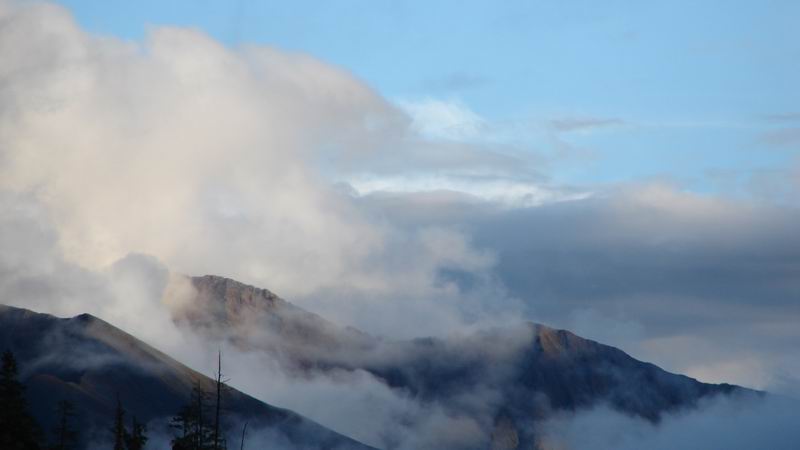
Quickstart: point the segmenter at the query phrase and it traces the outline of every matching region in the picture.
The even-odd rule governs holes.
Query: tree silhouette
[[[245,422],[243,426],[241,438],[240,450],[244,450],[245,445],[245,441],[246,433],[248,422]]]
[[[139,423],[135,416],[132,418],[132,425],[131,432],[127,435],[125,439],[127,450],[143,450],[148,439],[146,435],[146,425]]]
[[[125,450],[125,443],[129,436],[124,424],[124,418],[125,412],[118,394],[117,399],[117,404],[114,416],[114,424],[111,430],[114,440],[114,445],[113,450]]]
[[[17,380],[18,370],[16,359],[11,351],[5,351],[2,356],[2,366],[0,370],[0,448],[4,450],[37,450],[41,448],[39,442],[40,434],[38,426],[28,410],[24,386]]]
[[[135,416],[132,417],[131,429],[130,433],[125,426],[125,411],[118,394],[117,399],[117,404],[114,415],[114,423],[110,431],[112,432],[114,443],[113,450],[143,450],[148,440],[146,433],[146,425],[139,422]]]
[[[67,400],[60,400],[56,407],[56,412],[58,416],[58,421],[54,431],[55,444],[50,448],[57,450],[69,450],[74,449],[77,443],[78,432],[71,425],[72,420],[76,417],[75,408],[74,404]]]
[[[170,426],[180,434],[172,439],[172,450],[226,450],[227,446],[222,427],[224,409],[222,405],[227,386],[227,380],[222,373],[221,364],[221,351],[218,356],[218,367],[215,375],[214,392],[214,404],[209,401],[210,394],[198,384],[194,386],[189,403],[182,408],[177,415],[171,419]],[[205,413],[210,409],[213,414],[211,420],[205,419],[210,415]]]
[[[213,450],[225,450],[226,446],[224,437],[220,436],[220,421],[222,397],[223,391],[225,387],[225,384],[228,380],[223,377],[221,366],[221,351],[218,351],[218,367],[215,379],[216,402],[215,405],[215,416],[213,438]]]
[[[171,419],[171,427],[179,431],[180,435],[173,438],[172,443],[173,450],[206,450],[212,448],[213,442],[212,429],[205,420],[209,394],[201,386],[195,385],[192,391],[189,403],[182,408],[177,415]]]

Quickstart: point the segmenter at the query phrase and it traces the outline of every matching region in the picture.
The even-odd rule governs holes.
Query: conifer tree
[[[132,425],[131,432],[126,437],[126,444],[127,450],[143,450],[148,439],[146,435],[146,426],[138,422],[137,418],[134,416],[132,420]]]
[[[28,410],[24,386],[17,380],[18,370],[16,359],[11,351],[5,351],[2,356],[2,363],[0,369],[0,449],[7,450],[40,450],[39,440],[40,434],[38,426]]]
[[[57,405],[56,410],[58,421],[54,431],[55,444],[51,447],[55,450],[70,450],[74,449],[77,443],[78,432],[72,427],[72,422],[76,416],[74,404],[67,400],[60,400]]]
[[[218,355],[218,367],[215,375],[213,396],[214,404],[209,401],[210,393],[204,390],[199,384],[194,387],[192,391],[190,402],[181,409],[178,414],[171,419],[170,426],[178,432],[178,436],[174,437],[172,441],[172,450],[226,450],[227,446],[222,427],[222,422],[224,409],[222,405],[227,386],[227,380],[222,373],[221,364],[221,351]],[[207,409],[211,409],[211,414],[206,414]],[[211,415],[210,419],[206,418]]]
[[[189,403],[182,408],[177,415],[171,419],[171,427],[178,431],[179,435],[174,437],[172,441],[172,450],[207,450],[213,448],[213,440],[212,429],[207,422],[208,397],[208,393],[197,384],[193,389]]]
[[[172,442],[171,442],[173,450],[191,450],[192,446],[190,445],[192,441],[191,436],[192,425],[190,419],[189,406],[184,406],[181,411],[170,419],[170,427],[177,430],[179,434],[178,436],[174,436]]]
[[[125,444],[128,437],[128,433],[124,424],[124,417],[125,413],[119,396],[117,396],[117,404],[114,416],[114,424],[111,430],[114,443],[113,450],[125,450]]]

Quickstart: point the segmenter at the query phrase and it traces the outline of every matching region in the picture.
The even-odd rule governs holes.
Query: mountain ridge
[[[619,412],[644,419],[655,424],[666,414],[695,408],[703,400],[720,396],[761,394],[755,391],[725,383],[718,384],[704,383],[687,376],[668,372],[653,364],[636,359],[620,349],[581,337],[569,331],[529,322],[507,327],[480,330],[468,335],[439,338],[420,338],[402,341],[392,341],[333,324],[278,297],[269,291],[219,276],[191,277],[199,301],[194,306],[223,304],[225,308],[211,309],[210,314],[242,304],[242,294],[251,300],[262,295],[272,297],[268,303],[247,302],[248,313],[244,321],[230,320],[233,316],[226,316],[226,331],[215,338],[226,339],[246,351],[263,352],[282,362],[288,370],[307,375],[365,371],[389,387],[427,404],[442,406],[451,414],[468,416],[478,424],[491,442],[508,440],[517,442],[518,449],[537,445],[536,427],[529,425],[560,411],[573,411],[606,405]],[[178,322],[202,333],[203,327],[178,317]],[[322,333],[297,334],[297,330],[313,329],[321,323]],[[485,398],[475,398],[475,392],[488,392]]]
[[[408,340],[390,340],[338,325],[285,300],[270,291],[223,277],[210,275],[190,278],[194,291],[190,300],[172,309],[173,322],[208,338],[208,343],[227,341],[243,351],[269,355],[291,373],[307,376],[365,372],[389,388],[423,405],[436,405],[447,414],[472,420],[484,435],[465,446],[436,445],[424,448],[451,449],[493,448],[502,449],[540,448],[538,423],[561,411],[576,411],[601,405],[657,424],[665,414],[696,408],[700,401],[722,395],[763,395],[734,385],[702,383],[684,375],[670,373],[653,364],[638,360],[621,350],[568,332],[530,321],[507,327],[497,327],[442,338],[424,337]],[[32,405],[41,419],[55,397],[78,398],[97,423],[113,409],[114,387],[123,384],[134,386],[126,407],[142,419],[162,418],[176,412],[196,383],[209,388],[213,381],[104,320],[85,313],[69,318],[62,318],[0,304],[0,345],[19,352],[25,380],[31,385]],[[289,441],[312,448],[370,448],[285,409],[272,407],[233,389],[238,415],[246,420],[259,416],[266,426],[281,429]],[[354,437],[354,430],[338,430]],[[384,442],[384,448],[395,448],[395,444]]]
[[[0,349],[13,351],[22,369],[20,377],[28,387],[29,398],[34,415],[48,432],[52,428],[54,401],[64,399],[73,401],[81,412],[80,427],[86,431],[81,443],[84,447],[94,440],[102,440],[111,423],[110,419],[118,395],[128,412],[145,422],[163,421],[176,414],[188,401],[194,385],[210,391],[213,385],[213,380],[184,365],[168,355],[101,319],[87,313],[65,318],[0,304]],[[230,423],[248,421],[251,427],[275,430],[289,443],[302,448],[367,450],[372,448],[330,430],[287,409],[274,407],[228,386],[226,390]]]

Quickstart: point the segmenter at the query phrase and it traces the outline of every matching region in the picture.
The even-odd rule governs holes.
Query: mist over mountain
[[[728,384],[708,384],[638,361],[621,350],[579,337],[570,332],[528,322],[432,338],[400,340],[372,336],[349,327],[341,327],[270,292],[223,277],[207,276],[188,278],[189,296],[170,306],[177,327],[198,335],[201,347],[225,349],[227,373],[244,374],[263,388],[275,384],[285,393],[279,399],[282,406],[296,405],[301,412],[311,404],[312,418],[326,398],[334,401],[321,408],[339,413],[336,419],[323,415],[315,422],[284,408],[273,407],[233,388],[225,395],[225,431],[232,439],[244,423],[250,424],[250,444],[305,449],[533,449],[542,450],[587,448],[574,424],[595,427],[598,449],[612,442],[641,445],[630,436],[650,436],[656,443],[686,417],[728,417],[738,409],[769,417],[779,426],[792,416],[786,412],[797,405],[787,400],[777,405],[770,395]],[[17,354],[33,411],[45,431],[55,428],[55,402],[66,399],[78,406],[81,447],[96,448],[109,440],[109,425],[118,396],[128,414],[148,425],[152,437],[151,448],[167,447],[174,432],[167,427],[168,421],[191,397],[193,387],[213,390],[213,381],[114,326],[86,313],[67,320],[4,305],[0,310],[0,346]],[[367,401],[348,405],[342,386],[366,394]],[[776,433],[777,448],[784,448],[786,434]],[[257,389],[259,398],[270,399],[270,389]],[[695,427],[695,418],[680,426]]]
[[[653,365],[636,360],[618,349],[581,338],[565,330],[557,330],[539,324],[525,323],[442,338],[421,338],[405,341],[381,339],[351,328],[343,328],[286,301],[271,292],[218,276],[204,276],[190,279],[196,292],[193,299],[174,311],[175,321],[216,340],[227,340],[243,352],[262,352],[279,361],[285,370],[299,377],[332,376],[365,372],[394,391],[427,405],[436,405],[449,417],[472,428],[462,439],[451,441],[443,439],[437,444],[440,448],[528,448],[541,444],[537,428],[548,418],[559,414],[602,406],[656,424],[667,414],[690,410],[705,401],[724,396],[757,397],[757,392],[726,384],[706,384],[684,376],[669,373]]]

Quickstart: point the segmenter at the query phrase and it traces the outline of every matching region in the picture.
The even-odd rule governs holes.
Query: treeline
[[[18,380],[18,369],[16,360],[10,351],[5,351],[2,356],[2,367],[0,371],[0,448],[11,450],[41,450],[41,432],[39,426],[29,412],[25,396],[25,388]]]
[[[170,425],[178,434],[172,441],[172,450],[227,450],[227,443],[220,425],[223,414],[222,403],[225,393],[227,380],[222,375],[221,352],[218,357],[218,367],[215,377],[214,392],[207,391],[198,385],[194,386],[189,402],[170,420]],[[242,438],[242,449],[244,445],[244,432]]]
[[[30,412],[25,395],[25,386],[18,380],[19,370],[15,357],[11,351],[5,351],[2,355],[2,367],[0,375],[0,450],[77,450],[81,442],[81,436],[77,426],[80,413],[72,402],[65,400],[58,401],[54,408],[55,425],[50,433],[45,433]],[[226,438],[220,424],[224,413],[222,406],[226,383],[221,371],[221,354],[213,392],[206,391],[198,385],[193,388],[190,400],[170,421],[170,427],[173,431],[171,446],[173,450],[227,450]],[[113,415],[109,421],[108,435],[109,447],[114,450],[145,450],[149,439],[146,424],[139,422],[136,416],[131,417],[130,428],[126,424],[126,412],[118,395]],[[244,449],[244,429],[240,446]]]

